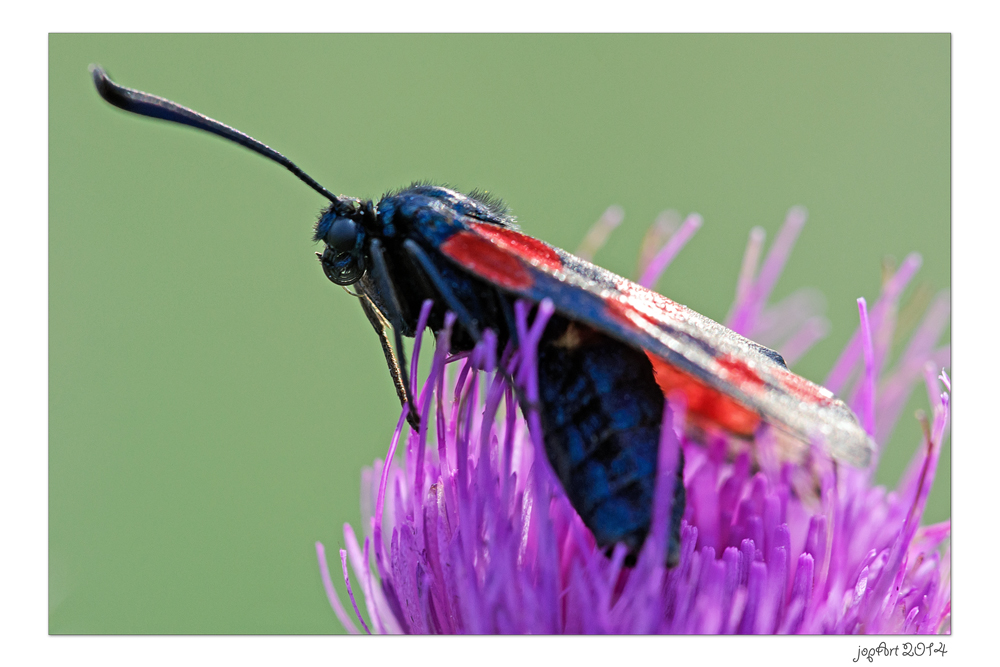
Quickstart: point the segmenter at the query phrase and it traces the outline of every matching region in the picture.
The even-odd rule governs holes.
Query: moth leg
[[[431,281],[434,287],[443,298],[448,309],[454,312],[459,322],[476,342],[481,339],[481,332],[477,323],[471,316],[465,306],[455,295],[450,287],[421,247],[411,239],[407,239],[403,244],[404,248],[420,266]]]
[[[376,287],[381,293],[383,303],[388,311],[389,322],[394,333],[395,349],[385,352],[389,345],[387,339],[383,339],[384,329],[380,334],[380,338],[398,394],[408,407],[407,420],[414,429],[419,431],[420,421],[408,384],[405,380],[408,366],[402,338],[404,327],[399,301],[390,279],[381,243],[375,238],[371,243],[370,248],[373,264],[372,276]]]
[[[501,294],[498,298],[503,316],[507,326],[509,339],[516,348],[519,344],[518,334],[515,315],[511,301],[506,295]]]
[[[420,426],[419,417],[412,408],[413,403],[409,394],[409,388],[404,379],[405,375],[400,367],[400,363],[385,332],[386,322],[367,297],[362,296],[360,300],[363,310],[378,336],[386,361],[400,404],[409,406],[407,420],[411,427],[418,431]]]

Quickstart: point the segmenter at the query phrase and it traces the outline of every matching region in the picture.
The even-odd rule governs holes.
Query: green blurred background
[[[54,633],[338,633],[318,575],[313,543],[320,539],[336,555],[344,521],[358,525],[359,471],[385,452],[399,410],[377,342],[359,307],[322,275],[308,237],[323,200],[278,166],[212,136],[119,112],[98,99],[86,70],[100,62],[121,83],[167,97],[235,126],[283,152],[334,192],[369,198],[421,178],[465,189],[488,188],[508,200],[526,232],[571,250],[609,204],[622,204],[627,219],[595,261],[630,276],[643,232],[661,209],[700,212],[706,223],[661,281],[659,290],[717,320],[726,317],[749,228],[761,224],[772,238],[790,205],[803,204],[811,214],[774,297],[808,284],[826,292],[831,334],[795,367],[820,382],[857,324],[856,296],[878,297],[882,258],[920,251],[925,263],[918,277],[936,291],[950,285],[950,37],[946,35],[564,35],[282,35],[51,35],[49,58],[50,365],[49,630]],[[926,392],[916,391],[890,444],[879,480],[893,485],[920,438],[913,411],[926,405]],[[946,448],[926,521],[950,517],[950,450]]]

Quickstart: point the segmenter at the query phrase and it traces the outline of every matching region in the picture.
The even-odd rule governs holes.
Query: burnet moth
[[[464,194],[439,186],[418,184],[384,195],[378,202],[334,195],[281,154],[244,133],[174,102],[115,84],[100,66],[90,67],[97,91],[108,102],[128,112],[191,126],[228,139],[277,162],[330,201],[315,226],[314,239],[326,245],[319,257],[326,278],[355,292],[380,341],[401,404],[408,407],[411,427],[420,428],[404,373],[406,366],[403,337],[414,337],[424,300],[434,302],[427,325],[437,335],[449,310],[457,319],[451,338],[451,353],[470,350],[489,329],[501,348],[516,341],[514,303],[551,301],[554,309],[537,348],[540,423],[547,456],[570,501],[601,547],[625,543],[632,558],[642,545],[650,525],[664,397],[679,394],[686,404],[687,422],[698,434],[713,430],[746,438],[765,426],[792,452],[801,452],[818,442],[833,459],[857,466],[867,466],[875,445],[851,410],[831,392],[789,371],[780,355],[663,296],[519,231],[500,200],[477,193]],[[680,522],[685,504],[680,462],[672,507],[668,561],[676,559]]]

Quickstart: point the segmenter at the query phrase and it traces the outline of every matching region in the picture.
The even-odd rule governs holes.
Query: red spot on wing
[[[621,300],[609,300],[608,307],[613,317],[629,319],[629,311],[654,324],[662,323],[666,319],[680,322],[687,319],[688,310],[685,306],[681,305],[662,295],[623,278],[617,278],[615,286],[625,298]]]
[[[605,309],[610,317],[623,323],[630,325],[636,325],[636,318],[640,318],[645,319],[645,316],[641,313],[629,303],[616,298],[610,298],[605,301]]]
[[[655,378],[665,396],[679,392],[686,399],[688,415],[692,422],[701,427],[714,426],[730,433],[744,437],[752,435],[760,422],[760,415],[730,397],[709,386],[699,379],[678,369],[664,360],[647,352],[647,356],[652,364]]]
[[[499,286],[514,290],[522,289],[533,285],[533,280],[528,270],[520,260],[508,250],[476,233],[468,231],[459,231],[444,242],[440,248],[443,253],[475,274]]]
[[[725,355],[715,359],[716,363],[724,369],[727,375],[727,379],[742,387],[747,385],[760,386],[764,384],[762,378],[744,361],[732,355]]]
[[[833,394],[828,390],[815,384],[804,378],[784,369],[779,368],[774,370],[784,388],[791,394],[800,400],[823,405],[830,405],[833,401]]]
[[[551,271],[559,271],[562,267],[562,262],[555,250],[543,242],[522,233],[506,228],[485,223],[474,223],[470,225],[476,233],[489,239],[501,247],[514,253],[523,259],[535,265]]]
[[[655,378],[665,396],[679,392],[685,397],[689,418],[695,424],[703,428],[714,427],[744,437],[752,435],[762,419],[756,412],[697,378],[647,351],[647,357],[651,360]],[[606,311],[610,317],[623,323],[645,329],[648,324],[659,326],[665,314],[669,319],[684,320],[688,316],[686,307],[623,279],[622,290],[626,295],[625,299],[612,298],[606,299]],[[730,354],[716,358],[725,379],[746,392],[751,392],[764,385],[764,381],[748,363]]]
[[[651,292],[650,294],[661,298],[662,302],[651,299],[644,302],[637,303],[634,299],[626,297],[610,296],[604,299],[605,311],[610,318],[626,325],[648,331],[649,327],[661,327],[668,323],[664,320],[671,320],[679,323],[685,319],[685,307],[657,294]]]

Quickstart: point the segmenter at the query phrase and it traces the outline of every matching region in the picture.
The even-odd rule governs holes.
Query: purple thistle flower
[[[520,412],[514,384],[530,403],[537,402],[536,347],[553,306],[544,301],[529,322],[530,304],[516,304],[519,349],[499,352],[489,332],[471,353],[447,355],[453,317],[439,334],[429,375],[421,387],[416,372],[421,336],[416,336],[410,380],[422,423],[435,427],[406,435],[404,453],[395,455],[404,433],[405,410],[400,418],[386,457],[362,472],[363,541],[345,524],[340,568],[352,608],[349,614],[335,591],[322,544],[315,544],[326,593],[338,619],[349,632],[406,633],[802,633],[948,633],[950,617],[950,522],[920,527],[948,423],[950,386],[947,374],[934,375],[949,362],[949,347],[934,347],[948,319],[948,294],[939,295],[892,369],[886,365],[900,295],[919,266],[920,256],[910,255],[888,281],[871,311],[859,298],[860,325],[826,380],[826,387],[845,397],[880,447],[884,445],[913,387],[922,380],[928,393],[932,417],[922,419],[924,439],[894,492],[873,485],[879,450],[867,470],[835,465],[814,445],[804,463],[785,462],[765,429],[749,444],[716,436],[701,444],[685,437],[683,403],[673,400],[665,406],[651,531],[633,568],[625,567],[626,547],[619,545],[606,557],[571,506],[544,455],[537,412]],[[804,289],[769,307],[766,303],[807,215],[793,208],[758,273],[764,233],[753,229],[727,326],[795,360],[826,333],[821,297]],[[670,235],[651,230],[661,243],[659,251],[644,251],[641,284],[652,285],[700,224],[701,217],[691,216]],[[687,498],[677,566],[664,566],[676,465],[682,447]],[[622,214],[613,210],[598,225],[617,226]],[[417,330],[423,331],[430,311],[426,302]],[[611,229],[591,233],[598,246]]]

